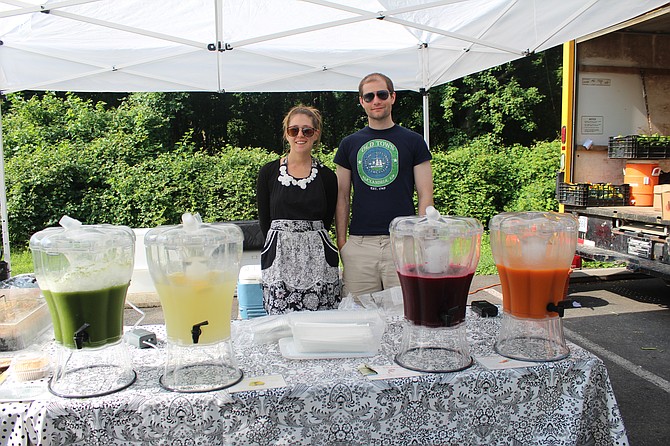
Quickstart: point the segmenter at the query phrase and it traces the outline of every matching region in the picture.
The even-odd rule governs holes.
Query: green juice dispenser
[[[232,303],[240,267],[244,236],[238,225],[226,223],[204,224],[198,214],[184,213],[181,225],[156,227],[147,232],[144,239],[149,271],[159,296],[164,315],[167,335],[167,356],[164,373],[160,379],[160,384],[168,390],[187,393],[203,392],[221,389],[234,385],[242,379],[243,373],[237,366],[232,346],[231,327]]]
[[[48,228],[33,235],[30,241],[36,279],[49,308],[54,328],[54,338],[57,345],[56,366],[48,387],[51,392],[61,397],[78,398],[100,396],[115,392],[130,386],[136,378],[123,336],[123,319],[126,295],[133,269],[135,238],[133,231],[126,226],[102,225],[86,225],[65,215],[60,221],[61,227]]]

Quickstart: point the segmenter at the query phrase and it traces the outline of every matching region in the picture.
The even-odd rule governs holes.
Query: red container
[[[582,260],[581,256],[577,255],[574,255],[573,260],[571,266],[572,269],[581,269],[582,267]]]

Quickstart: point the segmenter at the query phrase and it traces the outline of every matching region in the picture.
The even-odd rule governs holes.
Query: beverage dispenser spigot
[[[208,321],[204,321],[197,324],[194,324],[191,330],[192,338],[194,344],[198,344],[199,338],[202,333],[202,329],[201,327],[209,324],[209,322]]]
[[[451,326],[455,324],[458,320],[459,306],[454,307],[450,308],[445,312],[440,315],[443,322],[444,326]]]
[[[565,309],[573,307],[574,301],[569,299],[568,299],[557,302],[555,305],[553,302],[547,305],[547,311],[551,313],[557,313],[560,318],[564,317]]]
[[[231,386],[242,380],[243,372],[238,368],[234,353],[231,332],[232,301],[239,272],[244,237],[241,229],[235,224],[223,223],[205,224],[199,214],[184,213],[181,225],[156,227],[147,232],[144,238],[149,271],[159,296],[165,319],[167,338],[167,356],[164,372],[160,379],[160,385],[171,391],[189,393],[217,390]]]
[[[390,231],[392,252],[402,288],[405,319],[401,347],[395,359],[398,364],[409,369],[431,372],[449,372],[463,369],[473,364],[465,335],[465,317],[469,287],[479,260],[481,237],[484,228],[476,219],[462,217],[442,216],[432,205],[426,212],[426,216],[398,217],[391,222]]]
[[[499,273],[503,297],[503,316],[500,332],[494,348],[501,355],[515,359],[530,361],[552,361],[564,358],[570,353],[564,338],[561,319],[566,308],[572,307],[572,301],[566,298],[571,265],[576,248],[578,233],[578,220],[570,214],[551,212],[508,212],[495,215],[490,221],[490,236],[492,253]]]
[[[79,350],[83,348],[84,342],[88,342],[90,338],[87,330],[91,325],[85,322],[81,327],[74,332],[73,341],[74,339],[75,348]]]

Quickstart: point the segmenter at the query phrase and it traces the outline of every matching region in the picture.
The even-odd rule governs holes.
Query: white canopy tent
[[[0,0],[0,91],[41,90],[94,92],[170,91],[273,92],[340,90],[355,91],[361,77],[372,72],[383,72],[393,79],[397,89],[428,92],[431,87],[552,47],[634,17],[666,4],[666,0],[217,0],[55,0],[43,2],[32,0]],[[0,172],[0,192],[4,254],[9,263],[9,250],[3,168]],[[428,140],[428,97],[424,96],[424,136]]]

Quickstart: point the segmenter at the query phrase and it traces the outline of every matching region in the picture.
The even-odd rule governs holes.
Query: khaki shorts
[[[350,293],[355,296],[379,291],[401,285],[400,284],[391,251],[390,236],[350,236],[340,252],[341,259],[343,264],[343,276],[344,288],[343,297]]]

